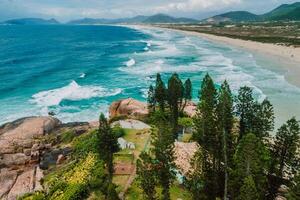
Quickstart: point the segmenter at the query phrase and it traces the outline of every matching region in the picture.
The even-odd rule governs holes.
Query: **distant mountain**
[[[296,2],[298,3],[288,4],[284,4],[269,12],[263,15],[262,14],[263,19],[268,20],[300,20],[300,2]]]
[[[256,21],[260,19],[260,16],[254,14],[246,11],[233,11],[231,12],[230,12],[219,15],[214,16],[210,18],[204,20],[204,21],[213,23],[226,22],[228,21],[233,22],[243,22]]]
[[[238,11],[230,12],[214,16],[203,20],[202,22],[212,23],[229,22],[246,22],[261,21],[265,21],[286,20],[300,20],[300,2],[296,2],[298,3],[288,4],[284,4],[267,13],[262,15],[258,15],[245,11]]]
[[[54,19],[44,20],[46,19],[36,18],[22,18],[20,19],[15,19],[9,20],[2,22],[2,24],[19,25],[47,25],[54,24],[58,24],[60,23],[56,20]]]
[[[106,19],[102,18],[98,19],[88,18],[80,19],[71,21],[67,24],[108,24],[129,23],[197,23],[198,21],[194,19],[184,18],[177,18],[162,14],[156,14],[158,15],[148,16],[138,16],[131,18],[110,19]]]
[[[177,18],[173,17],[163,14],[157,14],[152,16],[151,16],[147,18],[147,19],[142,22],[145,23],[195,23],[199,22],[198,20],[187,18]]]

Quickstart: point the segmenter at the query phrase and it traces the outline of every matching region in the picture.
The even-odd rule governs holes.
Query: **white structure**
[[[119,139],[118,137],[118,143],[120,147],[122,150],[125,149],[130,149],[134,150],[135,148],[135,144],[132,142],[127,142],[124,138],[120,137]]]

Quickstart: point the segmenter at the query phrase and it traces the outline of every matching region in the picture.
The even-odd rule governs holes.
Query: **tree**
[[[181,81],[177,74],[176,73],[172,75],[168,81],[168,102],[171,110],[172,120],[173,129],[172,130],[173,133],[175,138],[177,138],[178,126],[179,108],[182,103],[184,89]]]
[[[162,122],[156,129],[152,131],[153,137],[153,141],[152,143],[153,147],[151,150],[152,155],[154,155],[155,170],[157,179],[159,184],[162,186],[162,199],[165,200],[169,200],[170,198],[170,191],[169,193],[170,187],[172,182],[175,177],[175,172],[172,170],[175,168],[174,159],[174,151],[173,153],[174,145],[174,139],[170,127],[166,126],[164,122]]]
[[[185,81],[184,86],[184,91],[183,93],[184,103],[181,108],[181,112],[183,112],[184,109],[188,100],[189,102],[192,98],[192,84],[190,79],[189,78]]]
[[[231,193],[234,199],[240,188],[240,184],[247,176],[252,176],[256,187],[261,198],[262,198],[267,187],[266,182],[267,181],[265,173],[268,167],[269,163],[269,154],[267,150],[261,140],[253,134],[246,134],[240,141],[237,147],[236,152],[234,156],[234,162],[235,166],[232,172],[231,177],[232,177],[231,184]]]
[[[258,137],[263,138],[269,137],[269,132],[273,130],[274,128],[274,119],[275,119],[274,115],[274,111],[273,106],[268,99],[265,99],[261,104],[257,103],[258,102],[254,103],[254,107],[253,111],[254,113],[254,117],[252,123],[252,133],[253,133]]]
[[[166,94],[167,96],[166,91],[165,85],[161,78],[161,76],[158,72],[156,79],[155,95],[155,99],[159,106],[162,111],[164,111],[165,108]]]
[[[257,191],[252,175],[248,176],[244,179],[243,184],[240,190],[240,193],[238,199],[241,200],[254,200],[259,199],[258,191]]]
[[[240,123],[239,128],[240,128],[239,141],[245,134],[250,133],[251,133],[252,126],[251,126],[255,115],[254,114],[254,108],[255,102],[253,96],[253,90],[250,88],[246,86],[239,88],[239,90],[237,100],[237,106],[236,104],[237,111],[237,115],[238,115],[240,119]]]
[[[200,99],[198,106],[196,115],[194,119],[195,128],[196,132],[195,131],[194,137],[203,148],[206,153],[205,157],[211,159],[204,163],[205,183],[205,189],[209,195],[209,198],[214,199],[219,191],[219,188],[217,179],[218,175],[217,168],[217,164],[220,146],[218,139],[217,128],[216,116],[217,94],[213,81],[207,73],[202,82],[201,89],[199,93]]]
[[[215,151],[216,147],[217,140],[216,129],[216,116],[215,114],[216,112],[217,94],[213,81],[209,75],[207,73],[202,82],[201,91],[200,89],[199,96],[200,96],[198,105],[197,109],[197,113],[195,117],[195,122],[194,122],[196,130],[195,138],[201,146],[202,146],[211,153]]]
[[[156,104],[155,93],[154,87],[151,84],[148,91],[148,95],[147,100],[149,113],[151,113],[155,111]]]
[[[156,192],[155,188],[156,184],[155,173],[155,169],[153,163],[153,158],[148,154],[144,152],[142,152],[137,161],[137,169],[138,179],[140,182],[140,186],[144,193],[146,199],[149,200],[155,200],[156,198]]]
[[[114,170],[113,165],[113,154],[118,151],[119,151],[119,146],[117,141],[117,137],[113,133],[103,113],[101,113],[99,120],[99,129],[97,133],[97,136],[99,140],[99,153],[100,157],[105,163],[108,170],[108,179],[109,183],[111,183]]]
[[[297,167],[297,163],[299,162],[299,158],[297,156],[297,149],[299,148],[300,136],[300,128],[299,123],[293,116],[293,118],[289,120],[279,128],[277,132],[272,150],[272,157],[273,159],[272,164],[271,173],[275,172],[277,176],[282,177],[284,173],[293,172],[295,167]]]
[[[224,199],[227,199],[228,183],[228,163],[232,162],[234,148],[233,145],[233,138],[232,134],[233,122],[233,100],[230,88],[226,80],[221,86],[218,96],[217,113],[218,122],[219,122],[218,128],[219,136],[219,140],[222,145],[223,148],[220,148],[219,163],[219,168],[221,165],[221,160],[223,160],[224,164]],[[221,154],[223,155],[223,159],[221,158]]]

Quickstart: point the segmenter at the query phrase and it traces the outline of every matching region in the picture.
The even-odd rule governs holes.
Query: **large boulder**
[[[190,117],[194,117],[196,115],[197,109],[197,104],[191,101],[188,101],[185,106],[184,110],[185,114],[186,114]]]
[[[131,98],[127,98],[129,99],[123,99],[112,103],[109,109],[110,118],[112,118],[120,116],[127,116],[128,118],[137,119],[141,119],[145,118],[148,114],[149,113],[148,111],[147,104],[136,100]]]
[[[36,138],[38,138],[50,132],[55,128],[61,123],[58,119],[51,117],[30,117],[24,118],[0,126],[0,154],[8,154],[19,153],[23,152],[23,148],[31,148]]]

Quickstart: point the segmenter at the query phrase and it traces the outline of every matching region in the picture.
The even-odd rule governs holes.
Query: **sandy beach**
[[[263,59],[270,60],[268,69],[274,69],[280,67],[284,74],[283,74],[288,82],[300,88],[300,78],[299,80],[300,72],[300,48],[296,48],[292,47],[273,44],[267,43],[262,43],[253,41],[237,39],[209,34],[201,33],[192,31],[188,31],[173,29],[165,28],[167,29],[177,31],[186,34],[203,38],[211,41],[228,45],[248,51],[252,53],[256,58],[258,63]]]

